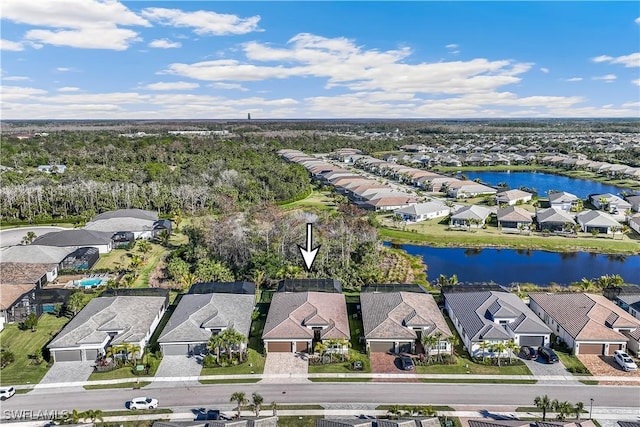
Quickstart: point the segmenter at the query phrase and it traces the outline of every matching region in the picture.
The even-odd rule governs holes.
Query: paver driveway
[[[578,355],[577,357],[594,376],[607,376],[630,377],[640,377],[640,369],[633,372],[629,372],[623,371],[619,365],[614,361],[613,356],[591,355]],[[601,381],[600,384],[613,385],[628,385],[628,383],[622,381],[618,382],[612,381]]]
[[[56,362],[53,365],[45,375],[39,384],[48,384],[63,383],[82,382],[87,381],[94,369],[95,361],[86,361],[84,362]],[[31,393],[37,393],[41,390],[45,390],[42,392],[50,392],[50,389],[39,389],[37,385]],[[78,390],[84,390],[83,386],[78,386]]]
[[[202,368],[202,356],[195,356],[189,357],[185,356],[164,356],[159,366],[155,376],[156,378],[167,377],[175,378],[199,376]],[[145,388],[165,387],[167,385],[157,380]],[[201,384],[197,381],[184,381],[183,385],[197,385]]]
[[[262,382],[282,383],[299,382],[307,382],[308,368],[308,358],[306,353],[274,352],[269,352],[266,357]]]
[[[371,369],[373,373],[415,375],[415,371],[406,371],[399,369],[396,365],[396,355],[382,352],[371,352],[370,355]],[[419,378],[373,378],[373,382],[419,382]]]

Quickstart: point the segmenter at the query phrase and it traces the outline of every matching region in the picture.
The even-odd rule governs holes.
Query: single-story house
[[[92,299],[56,336],[47,346],[55,362],[72,361],[91,361],[105,355],[107,347],[129,344],[140,348],[135,352],[138,357],[142,356],[145,347],[163,315],[168,304],[168,292],[161,296],[102,296]]]
[[[585,354],[612,355],[615,350],[625,350],[630,339],[626,334],[637,332],[640,327],[640,320],[636,319],[614,303],[601,295],[582,293],[530,293],[530,307],[552,330],[555,335],[573,349],[574,354]]]
[[[628,219],[628,223],[629,227],[635,231],[640,234],[640,213],[637,213],[633,215]]]
[[[474,205],[470,206],[465,206],[459,209],[452,214],[450,220],[450,226],[453,227],[481,228],[485,223],[491,212],[491,210],[481,206]],[[478,221],[475,224],[474,221]]]
[[[634,195],[632,196],[628,196],[627,195],[626,200],[631,206],[631,210],[635,212],[640,212],[640,195]]]
[[[420,222],[426,220],[445,217],[450,214],[450,208],[444,204],[439,202],[428,202],[426,203],[419,203],[399,209],[395,210],[394,214],[401,217],[404,221],[411,222]]]
[[[17,263],[40,264],[45,264],[51,267],[47,274],[47,282],[53,282],[58,276],[58,269],[62,267],[62,262],[69,254],[73,252],[72,248],[32,245],[18,245],[5,248],[0,251],[0,263]]]
[[[509,206],[505,208],[499,208],[497,211],[497,220],[499,228],[510,230],[519,230],[526,227],[526,230],[529,230],[529,226],[533,223],[532,213],[522,208],[515,206]]]
[[[319,292],[342,293],[342,285],[339,279],[315,278],[309,279],[284,279],[279,282],[277,288],[277,292]]]
[[[550,207],[566,211],[570,211],[577,206],[579,199],[576,195],[566,192],[555,192],[549,194],[549,199]]]
[[[613,217],[607,213],[601,211],[589,210],[578,213],[576,217],[578,223],[584,232],[592,232],[594,229],[603,234],[610,234],[614,233],[616,227],[621,227],[621,224],[616,221]]]
[[[91,219],[83,228],[86,230],[104,232],[109,232],[112,234],[119,232],[132,232],[135,239],[142,238],[148,239],[152,237],[152,232],[154,228],[154,224],[158,221],[158,212],[139,209],[120,209],[111,211],[104,212]]]
[[[48,276],[53,272],[55,273],[55,277],[57,277],[57,270],[58,264],[42,264],[7,262],[2,262],[0,265],[0,283],[5,284],[26,284],[33,285],[38,288],[45,286],[48,281]]]
[[[489,195],[496,194],[497,190],[491,187],[472,181],[461,181],[457,182],[450,182],[447,188],[447,195],[451,197],[457,198],[461,198],[474,197],[482,195]]]
[[[255,294],[244,294],[212,292],[210,293],[191,293],[183,295],[160,335],[158,339],[163,355],[178,355],[201,354],[206,352],[209,341],[212,336],[218,334],[227,329],[233,329],[248,338],[250,333],[251,317],[255,303]],[[247,343],[242,343],[239,350],[244,351]]]
[[[531,193],[517,189],[513,189],[497,193],[495,197],[497,204],[506,204],[510,206],[515,205],[519,203],[525,203],[531,200],[533,195]]]
[[[5,323],[19,322],[25,319],[30,313],[30,302],[34,297],[36,286],[32,284],[10,284],[0,283],[0,331],[2,331]]]
[[[482,355],[481,343],[485,341],[491,344],[495,344],[501,342],[506,343],[512,340],[518,345],[541,346],[549,344],[551,331],[518,296],[510,292],[488,291],[478,292],[444,292],[445,307],[466,348],[472,356]]]
[[[100,254],[108,253],[112,250],[113,244],[112,237],[114,233],[112,232],[85,230],[86,229],[74,229],[70,230],[63,230],[45,234],[36,238],[31,245],[53,246],[77,249],[83,247],[94,247],[98,249]]]
[[[331,340],[350,340],[350,333],[344,294],[338,293],[316,292],[277,292],[273,296],[266,320],[262,337],[267,352],[306,352],[313,351],[313,347],[317,342]],[[335,351],[346,351],[345,347]]]
[[[640,286],[636,285],[626,285],[624,286],[611,286],[603,289],[603,295],[636,318],[640,320],[640,307],[636,308],[640,302]]]
[[[549,208],[547,209],[540,209],[536,211],[536,221],[538,224],[539,231],[566,231],[567,224],[572,226],[576,224],[574,216],[567,211],[555,208]]]
[[[422,336],[431,335],[438,332],[442,333],[442,339],[438,344],[440,351],[447,352],[451,351],[449,343],[445,339],[452,334],[432,295],[425,292],[361,292],[360,297],[365,341],[368,352],[403,353],[416,353],[416,345],[420,345]]]
[[[632,205],[627,201],[616,195],[609,193],[603,194],[595,194],[590,196],[590,201],[596,209],[604,210],[608,212],[616,214],[619,213],[623,213],[627,210],[631,209]]]
[[[378,194],[370,198],[363,202],[358,202],[357,205],[362,208],[367,210],[382,211],[387,211],[400,209],[417,203],[417,198],[409,195],[398,192],[399,193],[394,193]]]

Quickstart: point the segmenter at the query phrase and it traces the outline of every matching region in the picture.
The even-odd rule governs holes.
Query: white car
[[[153,398],[147,397],[138,397],[132,399],[129,405],[129,409],[133,410],[142,409],[154,409],[158,407],[158,400]]]
[[[630,358],[628,354],[620,350],[616,350],[613,357],[617,364],[621,366],[624,371],[633,371],[637,370],[637,366],[635,362]]]
[[[15,391],[14,387],[10,386],[11,387],[0,387],[0,399],[3,401],[11,397],[15,394]]]

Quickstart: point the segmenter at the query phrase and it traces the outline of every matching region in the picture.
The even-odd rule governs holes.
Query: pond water
[[[574,194],[581,198],[585,198],[591,194],[597,194],[608,193],[617,194],[625,189],[619,187],[594,181],[574,178],[540,172],[510,172],[471,171],[463,173],[471,180],[478,178],[483,182],[495,186],[500,183],[505,183],[511,188],[517,188],[522,187],[535,188],[541,197],[546,197],[549,190],[564,191]]]
[[[590,279],[608,274],[618,274],[628,283],[640,283],[640,255],[617,255],[593,254],[584,252],[558,253],[532,250],[494,249],[437,248],[425,246],[407,245],[398,246],[412,255],[420,255],[427,266],[428,280],[432,282],[441,274],[448,276],[456,274],[460,282],[494,282],[501,285],[507,285],[513,283],[531,283],[543,285],[552,283],[567,284],[577,281],[584,277]]]

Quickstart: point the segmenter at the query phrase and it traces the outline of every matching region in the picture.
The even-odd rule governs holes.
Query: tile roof
[[[517,189],[512,189],[514,190],[509,190],[497,193],[496,196],[497,200],[502,201],[511,201],[521,199],[528,197],[532,197],[532,194],[528,192]]]
[[[35,289],[35,285],[31,284],[4,284],[3,282],[0,286],[0,310],[6,310],[19,300],[23,295]]]
[[[631,329],[640,328],[640,322],[628,313],[603,296],[599,295],[582,293],[531,293],[529,298],[537,304],[575,339],[584,341],[611,340],[627,340],[622,334],[610,328],[618,328],[622,327]]]
[[[313,339],[314,331],[306,326],[306,319],[317,321],[321,318],[324,319],[324,328],[321,333],[321,339],[338,338],[350,339],[350,334],[346,308],[346,302],[344,294],[319,292],[279,292],[274,294],[267,317],[262,338],[267,339]]]
[[[406,339],[416,339],[417,335],[411,326],[423,328],[427,328],[428,334],[438,331],[442,333],[444,337],[450,336],[451,332],[434,299],[429,293],[400,292],[384,293],[367,292],[360,294],[363,321],[364,335],[366,339],[389,339],[393,338]]]
[[[477,420],[469,419],[468,421],[469,427],[526,427],[535,426],[535,424],[530,424],[530,421],[512,420],[493,420],[485,419]]]
[[[494,322],[493,318],[508,319],[513,320],[505,326],[515,332],[527,333],[550,334],[550,330],[524,303],[517,295],[508,292],[486,291],[479,292],[468,292],[446,293],[445,298],[449,306],[460,322],[467,335],[474,341],[479,341],[486,338],[503,339],[511,339],[505,327]]]
[[[620,226],[620,223],[614,219],[611,215],[601,211],[590,210],[588,211],[584,211],[578,214],[577,215],[577,221],[584,225],[595,226],[613,227],[611,226]]]
[[[577,196],[571,193],[565,192],[555,192],[557,193],[553,193],[549,194],[549,201],[552,203],[567,203],[578,200]]]
[[[98,297],[91,300],[62,330],[47,346],[47,348],[56,348],[75,347],[85,344],[99,344],[107,341],[109,337],[108,332],[121,331],[111,342],[117,344],[139,342],[148,332],[154,320],[166,302],[166,297],[134,296],[116,296],[114,297]]]
[[[7,284],[37,284],[48,272],[53,270],[57,267],[57,263],[53,264],[40,264],[8,262],[2,262],[0,265],[0,283]]]
[[[484,221],[490,215],[491,211],[490,209],[480,206],[474,205],[469,206],[464,206],[456,211],[451,217],[451,219],[469,219],[473,218],[482,220]]]
[[[162,343],[173,342],[207,342],[211,336],[211,329],[233,329],[247,337],[249,336],[251,321],[251,316],[255,302],[255,295],[248,294],[207,293],[209,294],[191,294],[183,295],[179,303],[159,337],[157,341]]]
[[[397,213],[404,213],[412,215],[423,215],[431,213],[436,213],[441,211],[445,211],[448,213],[449,209],[444,203],[440,202],[429,202],[425,203],[420,203],[402,208],[394,211]]]
[[[509,221],[525,223],[524,222],[532,223],[532,214],[528,211],[522,208],[514,206],[510,206],[505,208],[499,208],[497,211],[497,219],[504,222]]]
[[[538,223],[542,224],[547,223],[570,223],[575,224],[574,216],[571,214],[563,210],[552,208],[546,209],[540,209],[536,211],[536,215]]]

